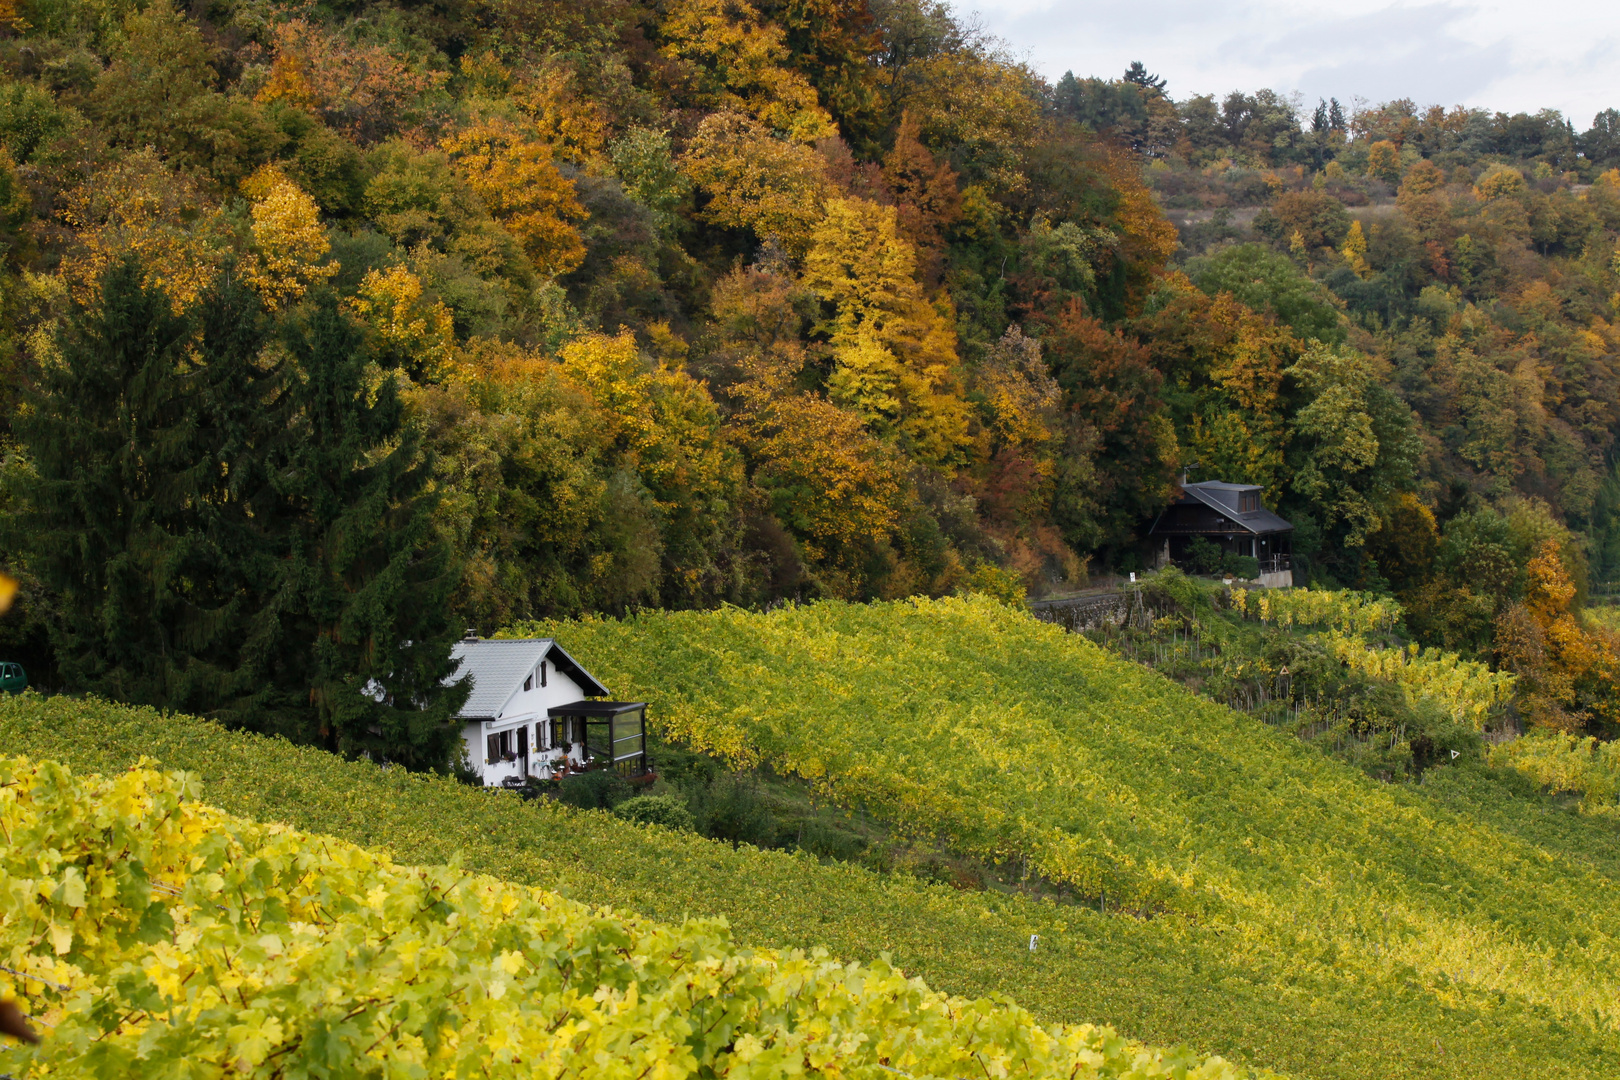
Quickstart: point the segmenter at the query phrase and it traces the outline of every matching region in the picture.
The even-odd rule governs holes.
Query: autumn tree
[[[882,122],[874,59],[881,50],[883,36],[867,4],[832,0],[759,0],[756,6],[762,16],[782,29],[782,42],[787,54],[785,62],[809,81],[840,131],[866,149],[877,137]]]
[[[1043,359],[1040,339],[1023,335],[1021,328],[1014,323],[988,351],[974,372],[974,388],[982,398],[987,411],[987,425],[1000,449],[1042,451],[1053,438],[1063,391]]]
[[[563,373],[591,393],[607,427],[613,459],[623,469],[632,470],[651,495],[663,541],[663,595],[671,604],[690,604],[709,597],[729,595],[731,566],[728,562],[742,481],[741,462],[725,435],[718,410],[704,385],[679,368],[652,360],[639,347],[628,331],[612,336],[589,334],[564,346],[560,359]]]
[[[380,45],[352,43],[303,17],[278,23],[273,30],[273,57],[268,77],[256,96],[263,103],[280,102],[315,113],[329,124],[368,144],[388,137],[413,120],[427,99],[446,84],[448,72],[429,69],[395,55]]]
[[[146,283],[164,291],[177,311],[196,302],[230,258],[236,240],[221,210],[194,181],[168,170],[149,150],[134,153],[65,193],[59,216],[74,232],[62,269],[76,299],[88,303],[99,280],[113,266],[135,255]]]
[[[838,406],[813,389],[813,349],[801,335],[815,314],[817,296],[779,266],[741,267],[716,284],[711,303],[718,340],[702,364],[732,410],[730,428],[746,459],[750,480],[762,503],[750,516],[750,531],[760,554],[768,561],[771,586],[790,595],[810,588],[834,595],[856,597],[869,594],[873,551],[894,537],[906,507],[905,458],[867,429],[860,416]]]
[[[811,233],[822,214],[827,188],[822,158],[812,149],[776,137],[760,123],[739,113],[720,112],[704,118],[680,162],[684,172],[706,197],[700,216],[718,226],[751,230],[758,238],[776,240],[794,255],[802,255],[810,243]]]
[[[1433,511],[1411,492],[1402,494],[1383,514],[1380,527],[1368,535],[1364,549],[1376,563],[1378,572],[1398,595],[1409,596],[1433,579],[1440,538],[1438,525]]]
[[[1177,230],[1163,215],[1151,191],[1142,181],[1139,165],[1129,155],[1096,140],[1074,125],[1054,125],[1022,157],[1022,169],[1028,184],[1003,197],[1007,205],[1018,209],[1034,232],[1034,223],[1043,220],[1059,231],[1070,224],[1081,234],[1100,239],[1107,234],[1095,266],[1097,290],[1094,313],[1111,320],[1134,315],[1157,287],[1159,275],[1178,245]]]
[[[1379,140],[1368,146],[1366,171],[1368,175],[1393,184],[1399,182],[1401,176],[1400,149],[1394,142],[1387,140]]]
[[[859,417],[814,394],[799,392],[772,398],[748,413],[746,422],[754,461],[753,482],[764,492],[774,516],[802,543],[805,559],[820,571],[836,595],[859,595],[861,567],[870,546],[887,538],[898,525],[904,497],[902,464],[895,453],[865,430]]]
[[[484,121],[448,137],[442,144],[493,217],[514,236],[537,270],[546,277],[558,277],[576,268],[584,257],[584,245],[573,223],[588,216],[576,197],[573,184],[560,174],[545,146],[525,138],[512,124]]]
[[[1256,217],[1256,228],[1267,232],[1275,239],[1284,239],[1297,234],[1308,252],[1324,247],[1335,247],[1343,241],[1351,226],[1351,220],[1343,202],[1326,192],[1307,190],[1285,192],[1277,197],[1265,212],[1266,220]]]
[[[1502,667],[1518,674],[1520,697],[1532,725],[1572,733],[1620,719],[1620,708],[1615,704],[1620,685],[1620,656],[1616,652],[1616,639],[1610,632],[1583,627],[1573,610],[1576,591],[1556,541],[1549,538],[1526,566],[1527,580],[1523,601],[1506,609],[1496,620],[1495,652]]]
[[[1162,379],[1146,348],[1087,314],[1080,302],[1072,301],[1041,327],[1042,352],[1063,394],[1063,408],[1080,446],[1089,446],[1090,453],[1080,455],[1091,463],[1092,493],[1073,493],[1068,498],[1095,501],[1100,532],[1098,537],[1076,536],[1071,543],[1084,551],[1099,541],[1116,545],[1128,542],[1139,522],[1167,502],[1179,456],[1173,424],[1159,395]]]
[[[1283,372],[1298,358],[1302,345],[1285,327],[1270,321],[1223,291],[1209,297],[1179,274],[1169,279],[1149,311],[1131,324],[1133,333],[1148,349],[1155,365],[1165,378],[1163,393],[1187,459],[1199,462],[1205,478],[1261,484],[1273,506],[1280,500],[1290,474],[1284,454],[1289,442]]]
[[[350,304],[350,309],[362,324],[368,326],[376,335],[380,353],[414,380],[430,382],[442,381],[454,373],[456,343],[451,311],[442,301],[427,295],[421,279],[404,266],[395,265],[383,270],[368,270]]]
[[[254,173],[243,185],[243,194],[251,199],[251,233],[256,251],[245,269],[245,280],[258,291],[266,306],[273,311],[301,298],[312,283],[324,281],[340,271],[338,264],[321,264],[321,260],[330,250],[330,244],[318,221],[318,208],[313,200],[277,169],[267,166]]]
[[[692,75],[685,90],[692,103],[713,110],[739,110],[792,142],[809,143],[834,133],[836,127],[818,100],[814,85],[793,67],[781,27],[763,19],[751,4],[737,0],[674,0],[657,30],[664,42],[661,51],[667,58],[682,63]]]
[[[903,117],[893,145],[883,162],[882,176],[896,205],[897,223],[902,235],[923,253],[928,263],[924,276],[937,281],[943,256],[945,232],[960,216],[961,200],[956,175],[947,162],[937,159],[919,139],[919,128],[907,112]]]
[[[877,433],[895,438],[917,459],[931,463],[946,463],[958,459],[967,441],[967,410],[961,396],[953,327],[943,299],[932,303],[916,278],[915,250],[899,233],[894,209],[858,199],[832,199],[812,234],[802,279],[830,309],[824,324],[836,363],[827,385],[832,398],[854,410]]]

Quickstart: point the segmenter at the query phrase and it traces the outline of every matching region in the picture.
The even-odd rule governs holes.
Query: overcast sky
[[[1052,80],[1071,69],[1078,75],[1116,77],[1135,59],[1169,80],[1167,89],[1177,101],[1195,94],[1271,88],[1285,94],[1299,90],[1309,104],[1335,96],[1347,104],[1358,95],[1374,102],[1409,96],[1420,104],[1469,105],[1510,112],[1560,109],[1582,132],[1601,108],[1620,107],[1620,1],[1522,0],[1518,2],[1390,4],[1372,0],[1151,0],[1133,3],[1063,0],[955,0],[959,14],[978,13],[985,27]]]

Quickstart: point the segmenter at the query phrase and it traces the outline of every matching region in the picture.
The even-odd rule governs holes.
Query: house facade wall
[[[549,661],[544,661],[547,668],[546,686],[541,687],[537,677],[531,690],[526,692],[520,689],[508,700],[494,720],[468,722],[462,732],[469,766],[482,777],[485,786],[498,786],[508,779],[523,779],[524,763],[522,758],[510,761],[488,759],[488,735],[506,732],[515,749],[518,729],[528,729],[528,765],[532,773],[541,751],[550,750],[548,708],[580,701],[585,696],[578,684]]]

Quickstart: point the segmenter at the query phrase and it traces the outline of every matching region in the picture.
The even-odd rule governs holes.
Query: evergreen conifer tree
[[[34,465],[19,494],[23,511],[11,521],[11,544],[30,550],[30,564],[45,587],[57,595],[58,616],[51,631],[62,677],[70,687],[143,703],[189,707],[185,643],[219,601],[218,585],[210,571],[217,562],[204,533],[210,508],[198,489],[206,474],[199,457],[195,421],[186,408],[185,366],[192,337],[188,321],[172,313],[167,296],[143,285],[139,266],[129,258],[106,272],[95,303],[74,313],[60,339],[60,362],[42,367],[39,384],[16,427]]]
[[[328,295],[285,317],[278,336],[257,297],[227,272],[202,298],[191,317],[175,315],[163,291],[143,285],[141,267],[131,258],[108,269],[94,301],[74,314],[60,340],[61,363],[46,366],[18,429],[34,466],[16,497],[23,509],[7,521],[7,542],[29,550],[29,565],[58,602],[52,638],[67,687],[195,713],[417,768],[446,768],[460,729],[453,717],[468,690],[443,685],[455,634],[446,604],[456,574],[450,550],[430,529],[429,469],[391,378],[378,369],[363,337]]]
[[[284,708],[312,707],[311,721],[322,744],[346,754],[365,753],[416,768],[442,768],[449,763],[461,729],[454,718],[470,687],[443,684],[454,669],[448,654],[457,635],[447,606],[456,577],[452,550],[432,529],[431,465],[421,450],[419,434],[407,423],[394,380],[377,367],[358,328],[343,315],[333,295],[326,293],[288,320],[285,343],[299,373],[289,396],[293,409],[287,460],[275,483],[292,518],[286,557],[275,597],[280,639],[272,665]]]

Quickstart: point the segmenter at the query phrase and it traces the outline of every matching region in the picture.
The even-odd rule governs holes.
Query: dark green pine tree
[[[74,313],[59,340],[60,362],[44,366],[17,430],[34,466],[4,524],[6,545],[25,551],[30,569],[55,599],[51,637],[63,683],[70,689],[181,710],[418,768],[446,768],[460,731],[453,717],[468,691],[444,685],[455,631],[446,606],[456,575],[451,551],[430,528],[429,468],[391,380],[381,375],[360,334],[328,295],[274,328],[254,295],[227,272],[188,318],[174,315],[167,295],[143,285],[140,267],[130,259],[108,270],[95,302]]]
[[[246,413],[257,382],[227,364],[211,367],[190,321],[173,313],[166,294],[142,284],[140,267],[131,259],[108,269],[94,303],[73,313],[59,340],[60,362],[42,366],[38,383],[16,429],[34,464],[34,474],[16,494],[22,510],[9,521],[9,541],[29,553],[28,565],[57,600],[51,641],[66,685],[124,700],[206,713],[214,709],[235,668],[243,611],[241,582],[221,538],[222,524],[235,511],[223,496],[226,477],[220,427],[198,408],[222,383],[231,385],[237,413]],[[210,304],[234,302],[216,292]]]
[[[261,656],[281,694],[280,710],[311,709],[318,739],[332,750],[394,761],[412,768],[445,768],[461,734],[455,715],[470,688],[444,685],[454,668],[448,653],[458,633],[449,613],[450,593],[458,578],[452,550],[432,529],[431,464],[423,454],[418,433],[408,422],[393,379],[379,370],[360,330],[341,313],[335,297],[326,293],[287,321],[284,340],[298,374],[291,387],[287,453],[274,481],[290,527],[284,564],[271,605],[277,616],[279,640]]]

